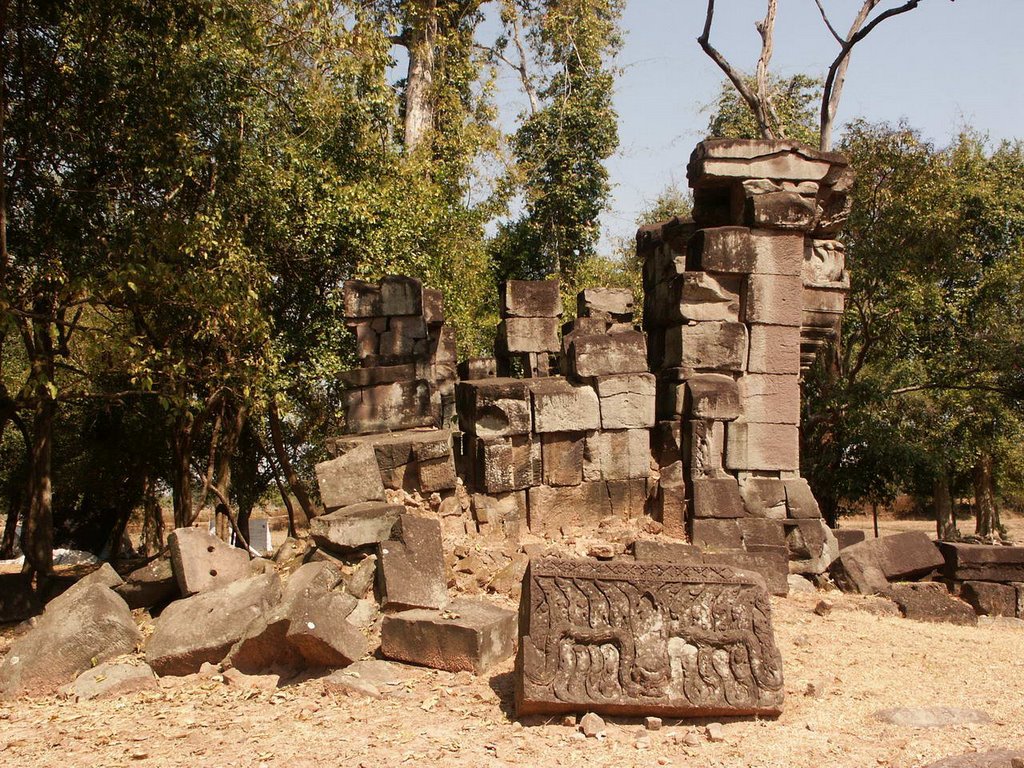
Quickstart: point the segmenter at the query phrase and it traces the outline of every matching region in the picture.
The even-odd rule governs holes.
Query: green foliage
[[[778,121],[779,136],[817,147],[819,141],[819,110],[822,91],[822,81],[800,74],[787,79],[769,76],[769,96]],[[752,111],[729,81],[723,81],[718,98],[711,107],[712,113],[708,127],[708,138],[727,138],[760,139],[761,135]],[[751,77],[746,79],[752,89],[756,89],[755,78]]]

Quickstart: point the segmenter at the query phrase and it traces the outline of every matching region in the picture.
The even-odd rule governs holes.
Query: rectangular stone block
[[[417,488],[423,495],[456,488],[457,480],[453,458],[449,457],[417,462],[416,467],[418,478]]]
[[[651,474],[650,432],[644,428],[630,430],[602,431],[588,434],[585,443],[584,466],[584,480],[622,480],[646,478]]]
[[[586,385],[575,385],[560,377],[536,380],[530,386],[533,408],[533,426],[536,433],[574,432],[594,430],[600,427],[600,408],[598,396],[593,387]]]
[[[744,223],[753,228],[792,230],[802,232],[810,230],[814,225],[816,213],[815,201],[795,192],[785,191],[778,191],[751,195],[746,198],[746,205],[744,213]]]
[[[374,450],[371,445],[362,445],[337,458],[317,464],[314,468],[322,502],[325,508],[329,512],[344,506],[370,501],[384,500],[384,490]]]
[[[343,311],[346,319],[357,319],[372,318],[382,316],[382,301],[380,287],[376,284],[366,281],[353,279],[344,282],[342,290]]]
[[[534,533],[556,533],[562,529],[577,526],[596,526],[601,520],[611,517],[613,512],[606,482],[598,480],[574,486],[553,487],[542,485],[527,489],[529,512],[529,528]]]
[[[381,315],[388,316],[404,315],[409,316],[415,315],[422,317],[423,313],[422,295],[423,291],[422,282],[418,279],[402,275],[390,275],[381,279],[380,284],[381,306]]]
[[[488,493],[500,493],[523,489],[540,483],[542,476],[542,456],[540,438],[536,435],[513,435],[508,437],[487,439],[475,437],[469,440],[474,458],[474,485],[477,490]]]
[[[1017,617],[1017,591],[1012,585],[980,581],[967,581],[962,584],[960,591],[960,597],[974,608],[976,614],[980,615],[1013,617]]]
[[[693,502],[692,513],[694,518],[718,518],[723,519],[744,517],[746,512],[737,481],[731,477],[715,478],[697,477],[691,480]]]
[[[443,324],[445,319],[443,304],[443,295],[441,291],[436,289],[424,288],[422,292],[422,315],[424,320],[428,325],[435,326]]]
[[[379,347],[379,355],[384,358],[398,358],[424,356],[427,351],[427,328],[426,324],[421,316],[397,316],[389,318],[387,330],[380,334]]]
[[[738,420],[726,424],[725,466],[731,470],[799,470],[799,430],[798,425],[753,423]]]
[[[664,534],[684,539],[686,533],[687,503],[686,494],[687,490],[682,462],[678,461],[671,465],[661,467],[659,480],[654,494],[649,503],[649,512],[654,519],[662,524]]]
[[[731,376],[716,374],[696,374],[686,381],[688,403],[687,416],[693,418],[727,421],[739,417],[745,404],[742,398],[742,391]]]
[[[821,519],[788,519],[781,522],[784,527],[786,538],[786,544],[792,560],[814,560],[821,557],[827,544],[826,527]]]
[[[860,543],[866,540],[866,535],[865,531],[858,529],[849,529],[843,528],[841,529],[833,529],[833,534],[837,541],[840,550]]]
[[[627,480],[607,481],[607,487],[613,517],[621,519],[635,519],[645,515],[648,498],[648,478],[636,478]]]
[[[577,378],[584,379],[604,375],[643,372],[647,372],[647,355],[646,342],[643,333],[635,331],[603,335],[575,336],[570,345],[568,356],[570,370]]]
[[[358,368],[343,372],[338,376],[347,386],[354,388],[365,387],[411,380],[418,378],[415,364],[395,365],[397,366],[378,366],[367,368]]]
[[[737,519],[692,518],[688,520],[689,536],[690,540],[694,545],[706,550],[743,549],[743,543],[742,532]]]
[[[743,420],[750,423],[790,424],[800,424],[800,388],[799,377],[795,375],[747,374],[740,377],[737,382],[739,401],[741,405]]]
[[[458,364],[458,378],[463,381],[469,381],[481,379],[497,378],[497,360],[493,357],[479,357],[466,359]]]
[[[557,317],[510,317],[501,321],[498,327],[498,335],[502,342],[504,350],[511,353],[528,353],[557,352],[561,348],[558,333],[559,321]]]
[[[520,280],[508,280],[499,288],[503,317],[544,317],[555,318],[561,315],[562,307],[559,282],[555,280],[529,281]]]
[[[317,516],[310,521],[310,533],[317,546],[329,551],[345,552],[376,544],[389,538],[394,524],[405,509],[403,505],[383,502],[368,502],[344,507],[329,514]]]
[[[516,715],[586,711],[628,716],[706,717],[732,715],[771,715],[780,713],[784,694],[781,659],[771,625],[771,606],[761,578],[722,566],[690,566],[647,562],[533,559],[524,578],[520,614],[520,647],[515,670]],[[706,679],[708,669],[714,669],[716,685],[695,685],[693,681]],[[732,661],[718,665],[711,660],[716,653]]]
[[[694,271],[684,273],[673,281],[673,294],[668,303],[674,310],[666,317],[670,322],[703,321],[740,322],[741,296],[743,289],[743,280],[742,276],[716,275],[701,271]]]
[[[565,432],[563,433],[549,433],[541,435],[543,466],[543,484],[551,486],[570,486],[579,485],[583,479],[585,436],[579,432]]]
[[[723,226],[699,229],[689,241],[687,265],[691,270],[731,274],[749,274],[755,271],[756,257],[753,240],[748,227],[732,226]]]
[[[434,393],[429,382],[424,379],[371,386],[345,391],[346,431],[352,434],[366,434],[433,426],[438,424],[440,403],[435,401]]]
[[[871,594],[887,587],[889,582],[914,579],[942,567],[946,556],[946,574],[949,574],[949,558],[956,558],[955,552],[945,555],[949,548],[973,546],[987,550],[999,550],[1004,548],[979,545],[967,545],[939,543],[938,548],[923,531],[911,531],[869,540],[844,548],[830,568],[830,572],[842,588],[864,594]],[[794,521],[786,524],[813,524],[819,521]]]
[[[684,463],[689,467],[691,478],[716,478],[726,475],[724,468],[726,427],[724,422],[698,419],[685,423]]]
[[[577,336],[603,335],[607,333],[611,323],[607,319],[599,317],[578,317],[573,320],[562,325],[562,343],[561,348],[563,353],[567,355],[573,339]]]
[[[461,599],[452,603],[447,611],[411,610],[385,616],[381,628],[381,652],[386,658],[452,672],[468,671],[480,675],[514,654],[516,645],[516,615],[515,611],[482,601]]]
[[[650,540],[636,540],[633,545],[633,553],[636,560],[646,562],[661,562],[677,564],[698,564],[702,562],[703,555],[699,547],[690,544]]]
[[[748,344],[747,327],[742,323],[712,322],[704,322],[691,325],[674,326],[665,330],[665,354],[662,362],[664,367],[678,367],[696,370],[743,371],[746,367]]]
[[[456,386],[456,395],[461,431],[483,438],[491,438],[530,433],[532,426],[532,409],[528,382],[520,379],[499,378],[460,382]]]
[[[741,482],[740,489],[748,515],[752,517],[780,520],[787,518],[787,498],[785,481],[777,478],[757,477],[750,477]]]
[[[600,428],[607,430],[649,428],[655,424],[656,380],[652,373],[636,373],[594,377],[594,383],[600,406]]]
[[[739,521],[740,530],[745,548],[750,551],[777,550],[785,551],[787,545],[785,525],[783,520],[763,518],[744,518]]]
[[[754,141],[731,139],[712,139],[701,142],[693,152],[687,167],[687,176],[692,186],[700,188],[722,182],[746,179],[765,179],[799,181],[822,181],[836,166],[843,167],[849,164],[842,156],[832,153],[820,152],[782,140],[770,140]]]
[[[443,608],[448,602],[446,568],[444,558],[440,522],[435,519],[401,513],[395,523],[389,540],[380,542],[378,546],[378,575],[383,608],[393,610],[413,608]]]
[[[802,281],[799,275],[790,276],[784,275],[767,275],[753,274],[748,280],[744,317],[748,323],[797,327],[801,325],[801,303],[803,295]]]
[[[791,478],[783,481],[785,486],[787,514],[789,518],[800,519],[821,518],[820,508],[806,479],[802,478]]]
[[[753,373],[798,375],[800,371],[801,334],[799,328],[790,326],[751,324],[749,358],[747,368],[748,372]]]
[[[975,580],[980,581],[1009,582],[1024,582],[1024,546],[996,546],[939,542],[938,547],[944,559],[943,573],[947,578],[959,581]]]
[[[577,315],[581,318],[597,318],[606,319],[613,322],[631,322],[633,315],[634,307],[633,292],[627,288],[614,288],[590,287],[580,292],[577,297]]]

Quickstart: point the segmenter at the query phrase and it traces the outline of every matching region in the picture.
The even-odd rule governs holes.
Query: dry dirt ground
[[[398,766],[659,766],[797,768],[917,768],[947,756],[999,747],[1024,749],[1024,629],[987,626],[977,628],[915,622],[877,612],[880,600],[830,592],[773,599],[776,635],[783,656],[786,679],[785,712],[776,720],[744,719],[723,723],[724,741],[708,741],[705,722],[666,722],[659,731],[646,731],[639,720],[608,719],[605,739],[586,739],[558,718],[517,723],[511,718],[511,661],[481,678],[419,669],[381,701],[328,691],[322,681],[309,680],[272,691],[235,688],[216,676],[165,679],[162,690],[135,694],[113,701],[79,703],[55,698],[0,703],[0,766],[217,766],[357,767]],[[876,710],[907,706],[975,707],[991,715],[990,723],[919,729],[884,724],[874,719]],[[829,614],[820,617],[813,610],[822,597],[835,605]],[[5,650],[10,637],[1,637],[0,651]]]

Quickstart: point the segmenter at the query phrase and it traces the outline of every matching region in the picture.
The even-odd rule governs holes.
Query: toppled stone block
[[[232,546],[206,531],[194,528],[183,528],[172,531],[167,537],[172,567],[181,595],[186,596],[221,587],[250,575],[248,552]]]
[[[440,523],[436,520],[402,513],[395,524],[391,539],[379,544],[379,581],[381,589],[381,604],[384,609],[429,608],[439,609],[447,605],[448,599]]]
[[[503,351],[511,353],[532,353],[557,352],[561,347],[558,335],[559,321],[557,317],[508,317],[499,324],[498,335]]]
[[[741,391],[733,377],[717,374],[698,374],[688,379],[686,383],[690,417],[695,418],[728,421],[739,417],[746,403],[742,400]],[[742,381],[749,377],[741,377]]]
[[[585,445],[583,475],[585,481],[604,480],[624,480],[646,478],[651,475],[650,431],[645,429],[602,431],[588,434]]]
[[[886,589],[891,581],[907,580],[926,575],[944,564],[942,554],[924,532],[913,531],[897,534],[876,539],[870,539],[842,550],[830,569],[831,574],[842,589],[863,594],[873,594]]]
[[[310,665],[328,667],[344,667],[363,657],[369,650],[367,639],[347,618],[355,607],[355,602],[351,595],[335,592],[331,592],[292,608],[285,639]]]
[[[746,517],[746,511],[736,479],[730,477],[720,478],[707,478],[700,477],[692,479],[693,499],[693,517],[698,518],[716,518],[725,519]]]
[[[799,328],[790,326],[750,324],[750,345],[747,369],[748,373],[780,374],[799,375],[801,365],[801,333]]]
[[[841,529],[834,529],[833,533],[837,539],[838,545],[841,550],[854,545],[866,541],[866,532],[859,529],[849,529],[843,528]]]
[[[316,465],[315,471],[322,501],[328,513],[340,508],[365,502],[380,501],[384,500],[384,489],[374,449],[371,445],[363,444],[336,458]]]
[[[737,420],[726,424],[725,466],[730,470],[747,471],[752,470],[799,471],[799,427],[795,424],[749,423],[743,420]]]
[[[482,674],[498,663],[514,654],[516,643],[516,615],[514,611],[481,601],[461,599],[451,603],[444,611],[416,609],[385,616],[381,627],[381,652],[387,658],[453,672],[464,671]]]
[[[503,317],[543,317],[556,318],[562,314],[562,306],[559,282],[555,280],[528,281],[524,280],[509,280],[500,286],[500,298]]]
[[[631,322],[634,309],[633,295],[631,289],[617,288],[591,287],[580,292],[577,297],[577,315],[581,318],[598,318],[607,320],[611,322]]]
[[[800,275],[770,275],[754,274],[749,277],[744,315],[746,322],[768,325],[800,327],[802,319],[802,307],[803,287]]]
[[[515,674],[517,716],[589,711],[631,716],[654,715],[677,717],[736,715],[775,715],[781,711],[783,696],[782,664],[772,631],[770,603],[761,579],[723,566],[691,566],[644,562],[534,559],[525,575],[520,614],[520,645]],[[733,662],[716,665],[711,658],[722,652]]]
[[[187,675],[198,671],[203,663],[215,664],[221,661],[243,636],[252,622],[270,612],[281,596],[281,584],[276,574],[265,574],[233,582],[222,588],[200,593],[169,605],[156,620],[153,634],[146,643],[146,660],[158,675]]]
[[[821,517],[820,509],[806,479],[802,478],[791,478],[783,481],[786,493],[786,505],[788,517],[796,519],[809,519]]]
[[[998,546],[944,542],[936,544],[944,559],[943,574],[947,578],[958,581],[969,581],[1018,582],[1024,581],[1024,547],[1014,546]]]
[[[775,478],[749,477],[740,485],[740,493],[743,498],[748,515],[758,518],[767,518],[777,520],[785,519],[788,515],[787,508],[787,497],[785,481]]]
[[[181,593],[170,559],[160,558],[131,572],[115,590],[126,602],[130,609],[151,608],[165,604],[180,597]]]
[[[978,615],[994,616],[1017,617],[1017,589],[1011,585],[979,581],[968,581],[961,584],[960,597],[971,606]]]
[[[333,513],[319,516],[310,521],[310,533],[317,545],[325,549],[343,552],[376,544],[388,538],[395,523],[404,510],[404,505],[382,502],[368,502],[341,508]]]
[[[517,379],[495,378],[482,380],[460,382],[456,388],[459,418],[462,431],[483,438],[490,438],[529,433],[532,427],[532,418],[529,382]]]
[[[576,432],[596,430],[601,427],[601,412],[598,393],[592,387],[584,385],[575,385],[561,378],[550,378],[537,381],[530,386],[533,408],[534,432],[541,433]]]
[[[885,589],[884,595],[895,602],[905,618],[921,621],[976,626],[978,622],[977,616],[970,605],[950,594],[944,584],[933,582],[909,582],[892,584]]]
[[[737,383],[739,401],[742,405],[742,416],[744,421],[751,423],[800,424],[800,385],[798,375],[747,374],[740,377]]]
[[[600,427],[605,430],[651,428],[655,422],[656,378],[650,373],[635,373],[594,377],[594,382],[600,406]]]
[[[108,587],[94,583],[67,591],[57,602],[53,601],[34,626],[14,641],[0,663],[0,699],[10,699],[25,695],[39,696],[52,693],[95,664],[133,651],[142,638],[125,602]]]
[[[665,367],[678,367],[691,370],[742,371],[746,368],[748,345],[747,327],[742,323],[718,322],[701,322],[693,325],[675,326],[667,329],[665,339],[665,355],[662,362]]]
[[[551,486],[570,486],[579,485],[583,479],[585,436],[583,432],[558,432],[541,435],[543,484]]]
[[[603,335],[575,336],[571,343],[568,356],[571,372],[578,378],[583,379],[612,374],[647,372],[647,352],[646,341],[643,333],[635,331],[626,332]]]
[[[159,683],[152,669],[145,664],[112,663],[108,662],[82,672],[70,687],[70,692],[76,701],[89,701],[115,698],[148,690],[159,690]]]
[[[369,659],[356,662],[344,669],[338,670],[323,678],[324,687],[328,690],[356,696],[365,696],[375,699],[387,698],[410,679],[410,671],[408,667],[376,659]]]

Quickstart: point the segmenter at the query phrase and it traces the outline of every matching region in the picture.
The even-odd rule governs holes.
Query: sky
[[[966,124],[984,133],[994,141],[1024,137],[1024,0],[923,0],[917,9],[883,22],[854,49],[837,121],[839,126],[853,118],[895,122],[903,119],[937,144],[945,144]],[[616,86],[615,103],[619,116],[620,149],[608,163],[613,188],[612,204],[601,220],[605,249],[617,238],[633,236],[637,214],[671,183],[685,186],[685,167],[692,148],[704,137],[710,114],[707,108],[716,97],[723,75],[695,42],[703,27],[706,4],[701,0],[628,0],[623,21],[626,41],[618,62],[623,71]],[[822,78],[839,47],[823,25],[813,0],[780,0],[772,72],[783,77],[802,72]],[[761,43],[753,23],[764,15],[764,0],[718,0],[711,41],[736,67],[753,70]],[[861,0],[823,0],[838,29],[846,30]],[[897,0],[883,0],[882,7],[898,6]]]

